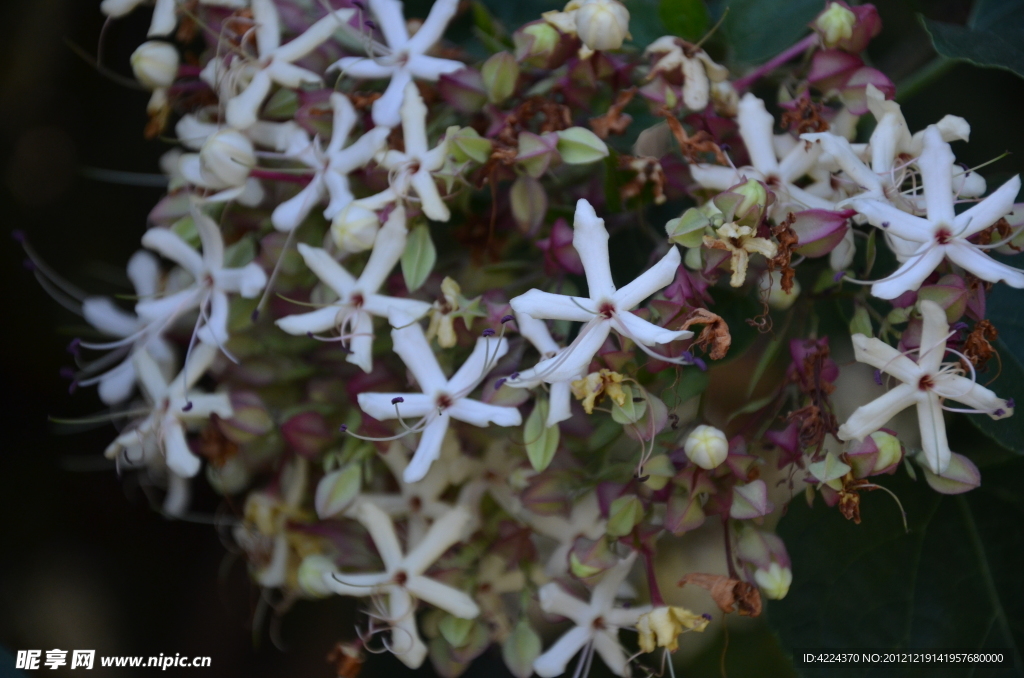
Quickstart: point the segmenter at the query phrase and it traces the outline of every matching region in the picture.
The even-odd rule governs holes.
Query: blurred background
[[[20,649],[95,649],[98,655],[211,655],[210,676],[333,676],[325,656],[336,641],[351,638],[356,603],[340,598],[298,604],[284,617],[270,612],[254,625],[261,592],[249,582],[243,561],[229,552],[214,519],[216,512],[238,513],[200,490],[196,501],[211,519],[205,523],[167,521],[151,508],[145,493],[131,477],[119,477],[101,453],[115,433],[109,425],[70,435],[58,435],[48,417],[80,417],[103,410],[92,388],[71,396],[59,370],[71,362],[65,346],[75,336],[76,318],[48,298],[25,267],[21,247],[11,238],[0,247],[2,286],[0,348],[3,429],[0,438],[0,675],[14,675],[12,654]],[[146,215],[162,194],[159,187],[118,183],[107,178],[145,184],[169,142],[143,139],[147,93],[114,82],[77,53],[95,55],[104,21],[93,0],[37,0],[0,2],[0,213],[5,237],[21,229],[44,260],[78,286],[97,294],[124,290],[124,265],[146,227]],[[956,149],[959,159],[973,166],[1009,151],[1013,154],[985,170],[991,187],[1022,168],[1024,137],[1019,121],[1024,82],[1007,72],[955,65],[901,103],[914,131],[948,113],[966,117],[973,127],[971,143]],[[969,0],[889,1],[879,3],[885,30],[872,46],[873,62],[899,85],[935,56],[915,14],[962,24],[970,8]],[[763,625],[735,635],[725,663],[730,676],[787,674],[782,651]],[[150,10],[142,9],[108,27],[103,39],[103,67],[129,78],[128,55],[144,40]],[[694,666],[692,675],[718,674],[721,639]],[[402,667],[388,657],[371,660],[363,675],[393,675]],[[466,675],[505,675],[499,660],[487,654]],[[747,665],[749,655],[761,657],[756,667]],[[65,668],[46,675],[76,675]],[[109,671],[130,677],[131,668]]]

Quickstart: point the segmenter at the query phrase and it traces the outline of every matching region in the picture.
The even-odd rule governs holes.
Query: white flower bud
[[[729,445],[725,435],[722,431],[714,427],[706,425],[700,425],[689,434],[684,445],[684,449],[687,456],[691,461],[702,468],[709,470],[715,468],[725,461],[728,454]]]
[[[256,163],[255,151],[251,141],[244,135],[236,130],[226,129],[211,135],[201,148],[199,155],[200,170],[207,181],[225,186],[239,186],[243,184]]]
[[[338,248],[348,252],[362,252],[372,248],[378,231],[380,227],[380,221],[376,213],[355,201],[351,203],[335,216],[331,226],[331,235]]]
[[[150,90],[169,87],[174,81],[177,74],[179,63],[179,56],[175,47],[168,43],[160,41],[147,41],[138,47],[129,58],[136,79]]]
[[[754,574],[755,581],[767,598],[778,600],[784,598],[787,594],[791,584],[793,576],[790,568],[781,566],[776,562],[772,562],[768,569],[757,569]]]
[[[300,589],[306,594],[313,597],[326,597],[332,593],[327,586],[324,579],[337,571],[332,560],[326,556],[319,554],[314,554],[304,558],[297,571],[297,582]]]
[[[576,22],[577,34],[587,47],[594,50],[610,50],[619,48],[628,34],[629,12],[618,0],[585,0],[576,13]]]

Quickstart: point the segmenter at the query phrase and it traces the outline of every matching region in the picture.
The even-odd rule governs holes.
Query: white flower
[[[491,405],[467,397],[479,384],[494,365],[509,350],[505,338],[480,337],[472,353],[450,379],[445,377],[420,325],[407,317],[393,312],[390,322],[396,327],[392,332],[393,348],[415,378],[423,393],[416,394],[386,393],[359,393],[358,404],[369,415],[379,420],[423,417],[413,430],[423,432],[416,451],[409,465],[403,472],[405,482],[416,482],[423,478],[440,453],[442,443],[451,418],[484,428],[492,423],[502,426],[515,426],[521,424],[521,415],[516,408]]]
[[[348,9],[336,10],[317,21],[303,33],[284,45],[280,44],[281,34],[279,16],[273,0],[251,0],[257,51],[256,60],[236,59],[226,66],[220,60],[212,59],[204,71],[204,79],[221,92],[221,98],[225,103],[225,114],[228,125],[237,129],[244,129],[256,122],[259,110],[270,91],[273,82],[287,88],[297,88],[306,83],[322,83],[322,76],[293,64],[316,49],[337,31],[345,27],[356,10]]]
[[[725,434],[717,428],[707,425],[698,425],[687,437],[684,444],[685,455],[696,465],[707,470],[713,469],[723,463],[728,455],[729,444]]]
[[[426,126],[427,109],[415,84],[410,82],[406,86],[406,93],[401,106],[401,119],[405,151],[389,150],[380,157],[380,165],[389,171],[391,178],[390,190],[395,196],[403,198],[412,190],[418,196],[423,211],[429,219],[442,222],[450,220],[450,212],[440,196],[432,173],[440,169],[444,164],[448,151],[447,141],[442,138],[432,150],[428,145]]]
[[[586,652],[596,651],[612,672],[620,676],[628,676],[628,663],[618,639],[619,628],[634,626],[643,614],[651,610],[650,606],[623,608],[615,606],[615,597],[621,585],[628,575],[636,558],[636,551],[629,556],[608,570],[593,591],[589,603],[585,603],[577,598],[566,593],[557,583],[551,582],[542,587],[539,592],[541,608],[547,613],[561,615],[571,620],[575,625],[544,653],[535,660],[533,666],[536,673],[543,678],[553,678],[562,674],[571,658],[586,646]]]
[[[326,587],[341,595],[361,597],[386,594],[388,598],[389,622],[402,633],[393,634],[391,649],[401,661],[411,668],[418,668],[426,657],[427,649],[418,633],[415,617],[415,599],[420,599],[459,618],[472,619],[479,615],[479,607],[466,593],[423,575],[429,568],[449,547],[458,542],[464,526],[470,519],[470,513],[463,507],[454,508],[437,519],[419,544],[404,554],[391,520],[380,508],[369,502],[361,502],[357,512],[357,518],[369,532],[384,564],[385,572],[370,574],[353,574],[329,572],[323,576]]]
[[[549,383],[575,379],[584,372],[612,329],[635,342],[645,351],[650,346],[692,337],[692,332],[669,330],[655,325],[629,312],[639,304],[671,283],[681,262],[678,250],[673,246],[659,262],[623,288],[616,290],[610,271],[607,230],[588,201],[580,199],[575,214],[573,244],[582,261],[588,284],[589,298],[564,296],[533,289],[511,300],[510,304],[517,313],[526,314],[534,318],[576,321],[585,323],[570,346],[507,382],[510,386],[524,387],[535,383],[538,378]]]
[[[914,249],[908,253],[903,264],[891,276],[872,284],[871,295],[884,299],[893,299],[910,290],[916,290],[946,257],[979,278],[991,282],[1004,281],[1016,288],[1024,287],[1024,272],[996,261],[984,253],[985,247],[971,243],[967,238],[990,226],[1011,211],[1021,184],[1019,176],[1013,177],[985,199],[958,215],[954,211],[955,197],[951,186],[954,157],[948,143],[944,142],[938,128],[933,125],[925,131],[924,148],[918,162],[923,180],[927,218],[913,216],[879,200],[864,198],[851,201],[851,207],[866,217],[871,224],[913,245]]]
[[[428,56],[426,52],[439,40],[458,7],[458,0],[438,0],[433,4],[427,17],[413,36],[409,37],[402,9],[402,3],[397,0],[369,0],[369,6],[388,45],[371,44],[372,53],[370,57],[345,57],[332,65],[330,69],[339,68],[344,75],[362,79],[390,78],[390,82],[382,97],[373,103],[372,116],[375,124],[394,128],[399,122],[401,109],[413,77],[435,82],[441,75],[452,73],[466,67],[462,62]]]
[[[880,340],[859,334],[852,335],[856,359],[889,374],[903,383],[871,402],[858,408],[838,430],[840,440],[861,440],[881,427],[900,411],[912,405],[916,406],[921,433],[924,455],[931,470],[937,474],[943,473],[951,460],[943,417],[943,400],[948,399],[960,402],[997,420],[1014,414],[1010,402],[999,398],[990,390],[959,374],[960,362],[943,364],[949,330],[944,310],[933,301],[925,300],[919,303],[923,324],[917,363]]]
[[[160,41],[147,41],[138,47],[129,58],[136,79],[148,89],[154,90],[168,87],[173,84],[178,70],[179,58],[177,50],[173,45]]]
[[[763,101],[748,92],[740,99],[737,117],[740,133],[750,157],[751,167],[734,168],[700,163],[688,165],[694,180],[703,187],[722,191],[748,179],[756,179],[763,182],[778,195],[778,200],[772,208],[772,216],[779,218],[792,211],[806,209],[834,210],[834,201],[820,196],[808,188],[803,188],[795,183],[816,167],[821,150],[820,145],[796,144],[781,158],[777,158],[773,133],[774,119],[765,108]],[[822,187],[814,186],[815,191]]]
[[[256,298],[267,282],[266,274],[257,263],[252,262],[241,268],[225,268],[224,263],[224,244],[219,228],[210,217],[197,210],[193,210],[193,218],[203,247],[201,255],[173,231],[163,228],[151,228],[143,236],[142,245],[179,264],[195,281],[186,288],[163,297],[144,298],[136,304],[136,313],[147,322],[156,323],[162,329],[186,312],[196,308],[201,309],[198,336],[201,341],[221,346],[228,340],[228,293],[237,293],[246,298]]]
[[[661,73],[670,74],[681,72],[683,76],[683,85],[682,92],[684,105],[691,110],[702,111],[706,108],[710,98],[712,83],[727,85],[728,69],[714,62],[706,52],[689,44],[674,36],[663,36],[650,44],[644,51],[645,56],[657,55],[657,60],[652,66],[646,79],[650,80]],[[735,97],[734,89],[731,94]]]
[[[299,243],[298,250],[309,267],[338,297],[338,301],[311,312],[287,316],[276,321],[280,328],[292,335],[314,334],[336,328],[341,331],[343,341],[348,345],[350,352],[346,360],[369,373],[372,368],[373,316],[386,318],[393,310],[414,319],[429,312],[430,304],[417,300],[384,296],[377,292],[400,258],[405,247],[407,235],[404,210],[397,206],[382,229],[365,267],[358,278],[354,278],[324,250]]]
[[[628,35],[629,13],[625,6],[616,0],[584,0],[575,14],[577,34],[583,43],[592,50],[611,50],[618,49]]]
[[[606,533],[607,523],[602,517],[596,492],[590,492],[574,504],[568,519],[559,515],[543,516],[523,511],[519,515],[536,533],[556,540],[558,545],[549,557],[545,566],[545,574],[551,577],[563,575],[569,571],[569,554],[576,539],[582,537],[593,540],[601,538]]]
[[[183,369],[174,380],[168,383],[160,367],[145,350],[136,351],[133,357],[134,367],[145,398],[150,408],[148,416],[126,429],[106,450],[106,456],[111,459],[120,459],[134,466],[149,462],[158,454],[164,458],[170,471],[179,476],[192,477],[198,473],[201,462],[190,450],[185,435],[186,427],[192,424],[204,422],[213,414],[226,418],[234,414],[227,394],[207,394],[191,390],[193,386],[213,362],[217,352],[217,347],[200,343],[193,348]]]
[[[343,147],[357,120],[357,115],[348,98],[343,94],[335,92],[330,97],[334,115],[334,122],[330,141],[324,150],[318,139],[295,151],[293,155],[298,161],[315,170],[315,174],[309,184],[293,197],[277,206],[272,213],[272,224],[280,231],[291,231],[301,223],[315,206],[327,196],[331,198],[324,212],[325,218],[332,219],[353,200],[348,181],[348,174],[368,164],[385,145],[390,129],[379,127],[370,130],[349,146]]]
[[[154,8],[148,35],[150,37],[167,35],[173,32],[177,24],[176,13],[176,6],[180,0],[155,0]],[[140,5],[144,4],[145,0],[103,0],[100,5],[101,11],[109,17],[116,18],[126,15]],[[200,0],[201,4],[235,8],[241,8],[246,6],[246,0]]]

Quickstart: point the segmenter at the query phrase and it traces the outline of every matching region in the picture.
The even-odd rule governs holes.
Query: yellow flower
[[[592,414],[596,401],[605,393],[621,407],[625,404],[627,396],[621,385],[623,375],[607,369],[601,369],[571,383],[571,389],[574,396],[581,401],[587,414]]]
[[[672,652],[678,649],[678,635],[686,631],[694,631],[703,632],[709,623],[709,618],[697,615],[682,607],[672,606],[661,606],[643,615],[636,625],[639,635],[639,644],[642,651],[646,653],[652,652],[658,647],[664,647]]]

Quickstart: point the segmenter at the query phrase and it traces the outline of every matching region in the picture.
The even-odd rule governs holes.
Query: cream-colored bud
[[[136,79],[143,85],[151,90],[169,87],[175,80],[179,64],[179,56],[176,48],[167,42],[157,41],[147,41],[138,47],[129,58]]]
[[[252,142],[243,134],[235,130],[226,129],[214,133],[203,145],[199,154],[200,171],[208,181],[225,186],[239,186],[243,184],[256,163],[256,156]]]
[[[714,427],[706,425],[699,425],[688,436],[683,447],[688,458],[698,466],[707,470],[715,468],[725,461],[728,454],[729,445],[725,435],[722,431]]]
[[[326,586],[325,577],[330,576],[338,570],[331,559],[321,554],[313,554],[304,558],[298,569],[297,582],[300,589],[307,595],[314,597],[328,597],[332,591]]]
[[[856,22],[856,16],[851,10],[844,7],[837,2],[833,2],[826,11],[821,14],[815,22],[815,27],[820,33],[826,47],[833,47],[842,40],[851,38],[853,34],[853,28]]]
[[[793,579],[792,570],[788,567],[782,567],[777,562],[772,562],[768,569],[757,569],[754,574],[755,581],[767,598],[777,600],[784,598],[787,594]]]
[[[801,288],[798,280],[794,279],[792,288],[790,292],[784,291],[781,284],[782,276],[782,271],[774,271],[770,273],[766,271],[762,275],[759,280],[761,296],[773,310],[782,311],[788,310],[796,300],[801,292]]]
[[[351,203],[339,212],[332,221],[331,230],[332,238],[339,249],[349,252],[362,252],[372,248],[378,231],[380,227],[380,221],[376,213],[357,202]]]
[[[586,46],[594,50],[609,50],[618,49],[628,35],[629,13],[625,6],[616,0],[585,0],[576,13],[576,22],[577,34]]]

